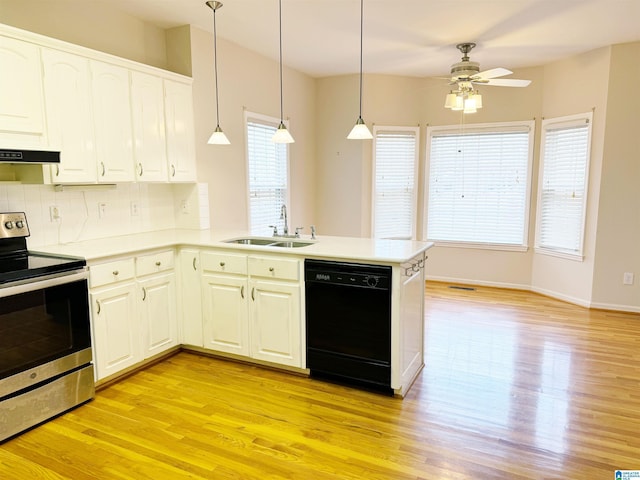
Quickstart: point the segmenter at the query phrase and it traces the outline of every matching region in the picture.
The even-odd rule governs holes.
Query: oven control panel
[[[0,213],[0,238],[28,237],[30,234],[27,223],[25,212],[9,212],[7,213]]]

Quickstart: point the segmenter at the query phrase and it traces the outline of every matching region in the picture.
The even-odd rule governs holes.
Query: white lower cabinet
[[[204,348],[245,356],[250,356],[249,342],[247,294],[247,282],[246,278],[230,275],[221,275],[205,273],[202,278],[204,307],[205,316],[203,320]]]
[[[91,265],[89,271],[94,353],[97,380],[103,379],[178,345],[178,325],[176,299],[176,286],[173,251],[163,251]]]
[[[251,356],[257,359],[290,366],[301,367],[301,348],[300,327],[301,323],[300,308],[300,287],[299,283],[265,280],[250,280],[251,294],[250,310],[251,326]]]
[[[203,331],[202,308],[201,279],[200,252],[195,249],[185,248],[180,251],[179,256],[179,263],[180,277],[179,286],[180,294],[178,299],[180,303],[179,307],[179,311],[181,315],[180,322],[180,339],[182,344],[200,347],[203,347]]]
[[[174,273],[155,275],[137,283],[142,293],[140,315],[143,333],[144,357],[148,358],[178,344],[176,298],[176,282]]]
[[[301,311],[300,260],[273,256],[248,255],[205,250],[201,253],[202,269],[202,296],[204,348],[225,353],[229,353],[272,363],[302,368]]]
[[[94,355],[97,380],[105,378],[137,363],[142,360],[142,346],[140,341],[141,333],[140,324],[136,319],[136,300],[135,265],[133,257],[101,264],[90,267],[89,273]]]

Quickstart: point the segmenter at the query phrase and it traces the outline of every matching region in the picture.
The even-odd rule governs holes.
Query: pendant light
[[[363,56],[363,0],[361,0],[360,23],[360,86],[359,109],[359,116],[353,128],[347,137],[347,139],[372,139],[373,137],[362,117],[362,106],[363,66],[362,68],[363,62],[362,60]]]
[[[214,44],[214,62],[215,84],[216,108],[216,117],[217,125],[214,131],[208,140],[208,144],[225,145],[231,144],[228,139],[220,127],[219,122],[219,110],[218,87],[217,60],[217,43],[216,20],[216,11],[224,5],[218,1],[207,1],[206,5],[210,7],[213,11],[213,22]]]
[[[282,0],[279,0],[279,57],[280,61],[279,65],[280,71],[280,123],[275,133],[272,138],[272,142],[277,143],[294,143],[294,140],[284,124],[283,119],[283,86],[282,69],[283,71],[282,62],[282,10],[281,6]]]

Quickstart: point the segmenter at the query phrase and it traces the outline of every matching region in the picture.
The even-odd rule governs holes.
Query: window
[[[288,204],[288,185],[289,181],[288,156],[288,144],[276,144],[270,141],[279,123],[278,119],[261,115],[245,112],[245,121],[247,128],[248,187],[249,197],[249,231],[255,235],[272,235],[273,229],[269,225],[277,225],[279,233],[283,231],[284,219],[280,218],[282,205]]]
[[[415,213],[416,209],[415,182],[417,163],[418,141],[419,127],[378,127],[374,126],[374,143],[373,152],[374,156],[373,187],[373,236],[377,238],[395,238],[410,239],[415,237]]]
[[[540,185],[538,195],[538,205],[536,247],[539,252],[582,259],[588,175],[592,112],[580,115],[544,120],[542,126]]]
[[[528,122],[467,125],[463,127],[430,127],[427,134],[429,163],[426,234],[428,240],[455,245],[520,250],[527,248],[527,242],[530,183],[533,145],[534,121]]]

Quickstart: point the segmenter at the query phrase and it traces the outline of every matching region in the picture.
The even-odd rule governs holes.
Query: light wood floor
[[[0,450],[0,476],[1,480],[216,479],[613,479],[615,469],[640,469],[640,315],[588,310],[529,293],[480,288],[474,291],[454,290],[442,284],[428,283],[426,305],[426,367],[407,397],[402,400],[251,366],[182,353],[104,389],[91,402],[1,445]]]

